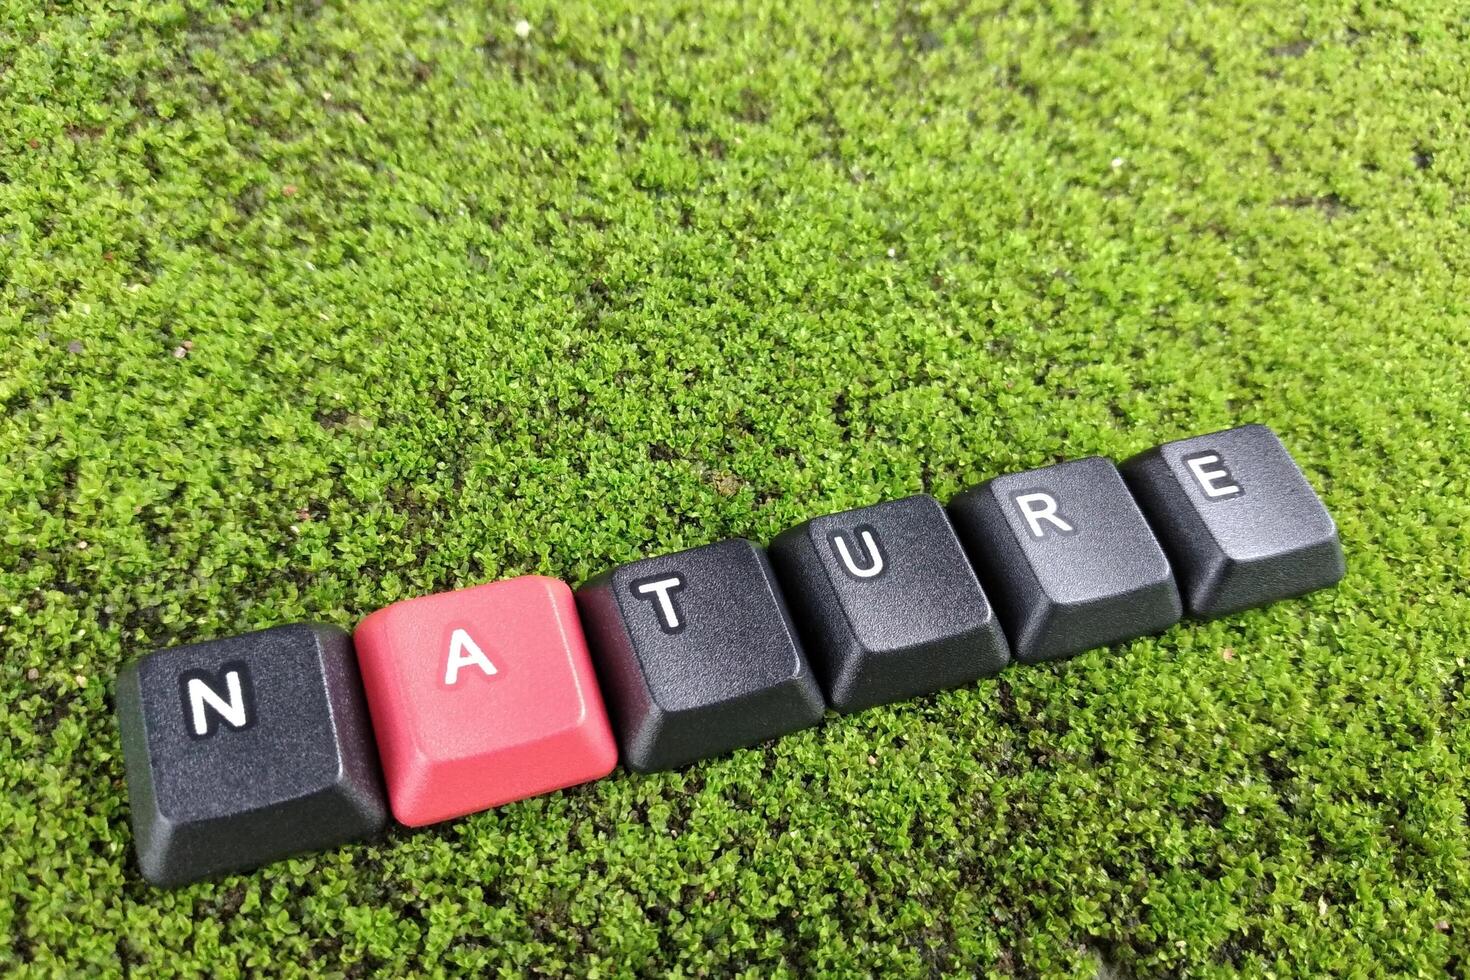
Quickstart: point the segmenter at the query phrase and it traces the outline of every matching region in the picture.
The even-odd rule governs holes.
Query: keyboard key
[[[1181,602],[1168,560],[1112,462],[1106,458],[1092,457],[997,478],[957,495],[950,503],[949,512],[989,594],[994,598],[1016,659],[1032,663],[1071,656],[1088,649],[1162,631],[1181,619]]]
[[[528,576],[403,601],[372,613],[356,628],[355,640],[394,815],[409,827],[426,825],[601,778],[616,766],[617,751],[569,587],[553,577]]]
[[[638,772],[670,768],[764,741],[817,723],[824,711],[823,698],[800,646],[764,550],[744,539],[733,539],[678,553],[640,560],[603,574],[577,590],[577,598],[618,733],[625,763]]]
[[[1004,634],[942,506],[930,495],[918,495],[810,520],[777,536],[769,553],[831,707],[847,713],[962,685],[999,672],[1010,659]]]
[[[175,886],[229,871],[246,870],[296,853],[328,848],[382,831],[388,817],[377,758],[350,639],[346,633],[328,625],[298,624],[155,652],[123,667],[117,679],[117,708],[126,765],[135,844],[143,876],[156,885]]]
[[[1277,436],[1268,427],[1255,424],[1167,443],[1138,455],[1122,464],[1122,473],[1171,557],[1189,613],[1199,617],[1214,617],[1296,596],[1337,583],[1346,569],[1335,523]]]

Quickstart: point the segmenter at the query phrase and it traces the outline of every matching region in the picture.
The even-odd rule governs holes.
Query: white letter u
[[[845,533],[840,531],[833,532],[831,539],[833,547],[848,573],[856,578],[863,579],[876,577],[884,571],[885,563],[877,538],[871,528],[864,527],[856,530],[867,554],[868,565],[862,566],[858,565],[849,549]]]

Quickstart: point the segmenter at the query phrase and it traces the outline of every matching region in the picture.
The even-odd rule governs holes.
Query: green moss
[[[125,962],[150,973],[540,971],[796,974],[847,972],[1438,974],[1470,965],[1470,837],[1467,828],[1470,463],[1470,219],[1465,16],[1449,4],[1048,3],[670,4],[236,4],[9,5],[0,15],[0,966],[89,973]],[[1351,569],[1340,589],[852,718],[671,775],[630,776],[170,894],[147,889],[133,869],[109,683],[120,662],[156,647],[309,617],[349,626],[373,608],[414,595],[532,571],[577,581],[610,564],[738,534],[763,539],[808,516],[927,488],[942,497],[989,475],[1096,452],[1116,455],[1251,419],[1280,431],[1339,520]]]

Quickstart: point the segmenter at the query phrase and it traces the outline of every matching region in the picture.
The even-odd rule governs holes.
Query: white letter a
[[[461,667],[472,665],[478,666],[486,676],[494,676],[498,671],[465,629],[455,629],[451,637],[444,680],[445,685],[456,685],[458,673]]]

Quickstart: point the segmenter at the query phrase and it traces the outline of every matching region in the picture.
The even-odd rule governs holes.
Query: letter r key
[[[997,478],[954,497],[948,508],[988,591],[994,595],[1016,659],[1027,662],[1056,659],[1167,628],[1181,617],[1181,605],[1171,570],[1161,548],[1110,459],[1092,457]]]

